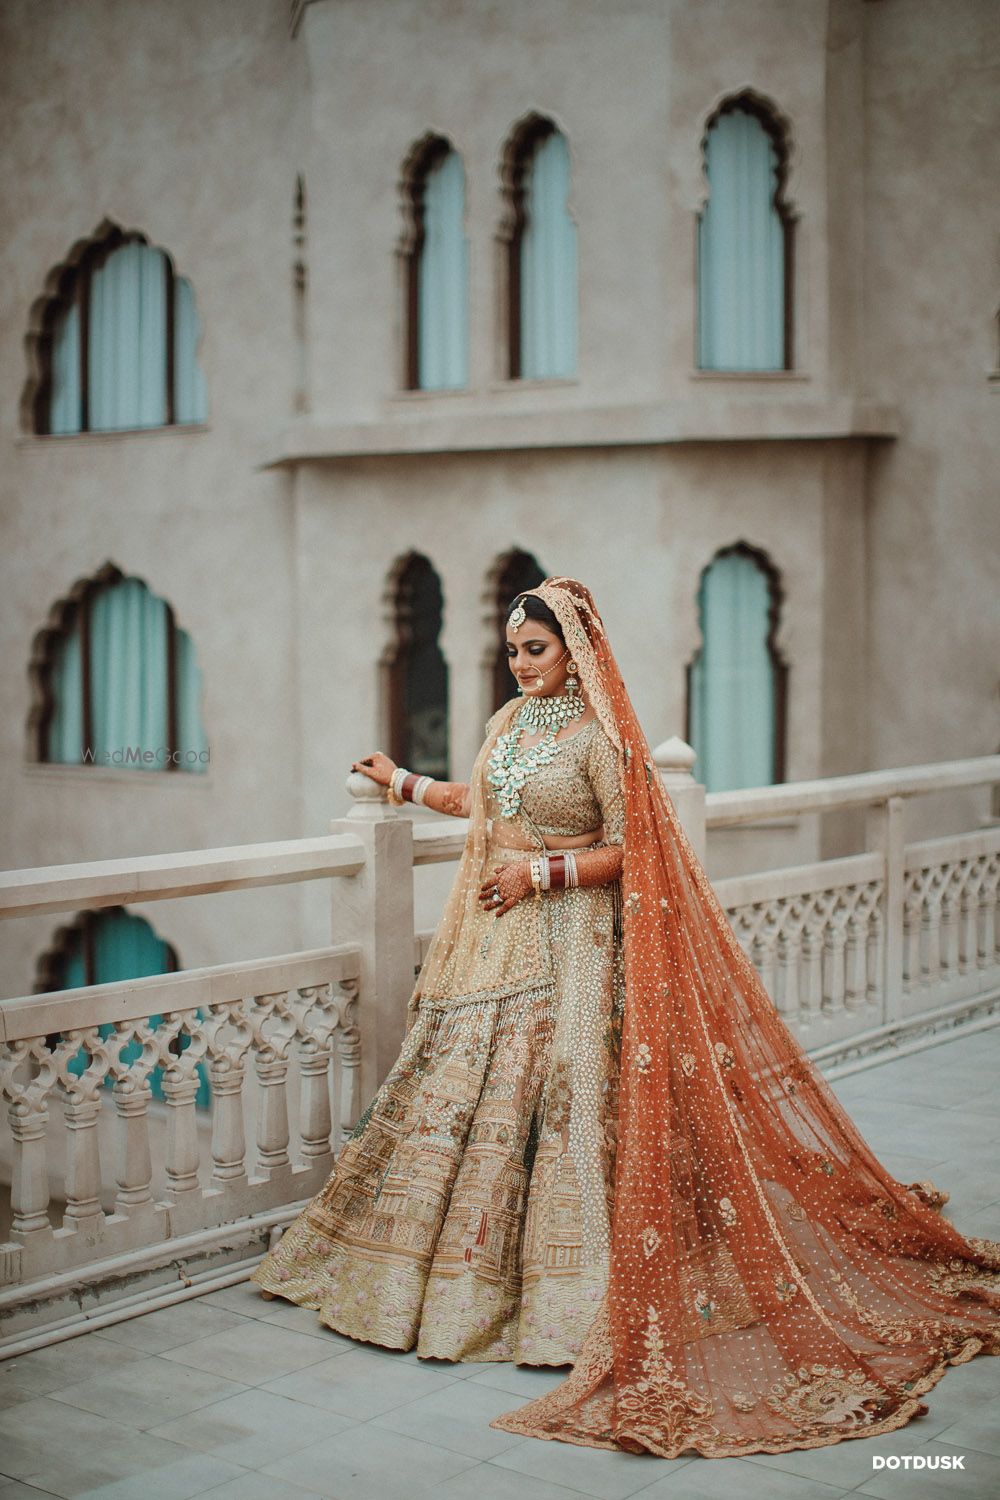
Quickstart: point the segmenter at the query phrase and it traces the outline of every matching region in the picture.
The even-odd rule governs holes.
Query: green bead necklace
[[[527,699],[521,707],[513,727],[499,736],[489,758],[486,779],[495,789],[502,817],[510,819],[520,811],[522,789],[529,775],[552,760],[558,752],[557,733],[584,714],[585,706],[578,692]],[[546,731],[543,739],[520,754],[518,744],[524,730],[531,732]]]

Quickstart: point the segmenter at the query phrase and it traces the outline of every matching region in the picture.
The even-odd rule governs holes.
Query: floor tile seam
[[[470,1457],[466,1451],[449,1446],[445,1441],[432,1441],[407,1432],[401,1432],[394,1428],[386,1426],[382,1430],[393,1433],[394,1435],[421,1442],[428,1446],[436,1448],[465,1457]],[[404,1408],[392,1408],[355,1424],[360,1427],[372,1426],[378,1429],[381,1419],[391,1416]],[[523,1445],[526,1440],[512,1436],[511,1441],[506,1447],[499,1451],[506,1452]],[[486,1463],[490,1459],[481,1456],[474,1461]],[[487,1421],[484,1425],[486,1430],[490,1430],[490,1425]],[[405,1405],[415,1404],[411,1402]]]
[[[20,1484],[35,1490],[39,1496],[44,1497],[45,1500],[63,1500],[63,1497],[58,1496],[53,1492],[34,1485],[29,1481],[5,1475],[0,1470],[0,1477],[12,1483]],[[196,1496],[193,1500],[197,1500]]]
[[[483,1460],[484,1465],[494,1468],[506,1475],[515,1474],[527,1479],[537,1479],[541,1482],[566,1491],[569,1495],[585,1495],[590,1500],[604,1500],[594,1490],[582,1490],[577,1487],[552,1478],[535,1475],[523,1470],[516,1470],[498,1463],[493,1459]],[[632,1491],[626,1496],[621,1497],[621,1500],[635,1500],[653,1485],[662,1482],[666,1476],[661,1475],[639,1489]],[[689,1460],[685,1459],[682,1464],[686,1467]],[[571,1445],[578,1448],[583,1445]],[[605,1451],[595,1449],[594,1452]],[[529,1438],[527,1442],[535,1441]]]
[[[221,1480],[218,1484],[214,1484],[207,1489],[200,1491],[194,1496],[190,1497],[190,1500],[205,1500],[205,1497],[209,1497],[218,1490],[233,1483],[234,1476]],[[319,1493],[314,1489],[298,1485],[296,1481],[283,1479],[282,1483],[289,1485],[292,1489],[300,1491],[303,1497],[308,1496],[315,1496]],[[249,1470],[246,1472],[260,1474],[260,1470]],[[263,1476],[271,1479],[276,1476]]]
[[[156,1357],[166,1359],[172,1364],[204,1373],[217,1375],[221,1378],[232,1378],[224,1375],[219,1371],[206,1368],[199,1364],[192,1364],[175,1357],[174,1351],[167,1351]],[[268,1378],[276,1379],[288,1374],[294,1374],[325,1362],[327,1358],[338,1357],[335,1355],[321,1355],[315,1359],[311,1359],[291,1370],[284,1371]],[[242,1382],[249,1385],[251,1382]],[[189,1347],[185,1345],[180,1348]]]
[[[265,1466],[260,1466],[255,1472],[262,1474],[266,1477],[285,1477],[268,1474],[267,1470],[291,1457],[296,1457],[351,1430],[355,1430],[368,1426],[373,1419],[355,1420],[351,1428],[342,1428],[339,1432],[330,1434],[305,1444],[294,1452],[272,1460]],[[406,1434],[392,1432],[394,1436],[401,1437],[407,1441],[419,1443],[423,1446],[448,1456],[465,1460],[464,1467],[448,1478],[456,1477],[460,1473],[465,1473],[468,1469],[482,1464],[485,1460]],[[438,1485],[446,1481],[436,1479],[433,1484]]]
[[[211,1406],[259,1388],[232,1382],[240,1385],[240,1390],[225,1392],[209,1398],[199,1406],[180,1412],[169,1418],[158,1417],[150,1426],[161,1425],[167,1420],[178,1420],[186,1416],[191,1416]],[[74,1403],[64,1399],[56,1393],[51,1393],[53,1399],[60,1400],[63,1405],[90,1416],[106,1421],[117,1422],[128,1430],[146,1433],[150,1430],[149,1426],[140,1426],[125,1419],[108,1417],[101,1413],[92,1411],[88,1408],[78,1406]]]
[[[521,1446],[526,1446],[538,1439],[526,1439],[523,1445],[519,1444],[509,1449],[504,1450],[504,1454],[483,1461],[488,1465],[508,1475],[513,1473],[527,1479],[537,1479],[541,1482],[566,1489],[569,1494],[586,1496],[590,1500],[605,1500],[604,1496],[598,1491],[591,1489],[582,1489],[575,1485],[571,1485],[509,1466],[497,1461],[500,1457],[513,1453]],[[618,1500],[634,1500],[652,1485],[670,1477],[662,1475],[618,1498]],[[582,1447],[586,1445],[571,1445],[575,1447]],[[592,1450],[596,1452],[609,1450]]]
[[[344,1411],[328,1401],[320,1404],[299,1396],[290,1396],[284,1392],[271,1390],[267,1384],[251,1388],[263,1390],[268,1394],[283,1397],[312,1410],[325,1411],[344,1418],[356,1426],[366,1425],[377,1415],[386,1415],[423,1397],[410,1397],[396,1406],[386,1407],[384,1411],[367,1417],[360,1417],[354,1412]],[[424,1392],[423,1398],[432,1393]],[[286,1377],[274,1377],[275,1381]]]

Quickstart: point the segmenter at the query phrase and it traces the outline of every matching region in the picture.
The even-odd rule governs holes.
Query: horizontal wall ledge
[[[395,415],[376,422],[340,423],[317,416],[297,420],[282,431],[258,465],[266,470],[305,462],[375,456],[572,448],[598,448],[743,441],[818,441],[895,438],[900,427],[897,409],[891,405],[844,398],[821,402],[775,398],[717,398],[652,404],[512,411],[429,410],[424,406],[418,415]]]

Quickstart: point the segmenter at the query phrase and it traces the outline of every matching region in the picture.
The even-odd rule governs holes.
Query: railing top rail
[[[467,836],[469,824],[468,819],[447,818],[413,822],[413,865],[419,865],[457,860],[462,854]]]
[[[1000,782],[1000,754],[980,757],[796,782],[766,787],[710,793],[706,797],[706,827],[716,828],[801,812],[817,812],[877,804],[891,797],[907,797]]]
[[[323,948],[189,970],[32,995],[0,1001],[0,1043],[42,1036],[58,1031],[229,1003],[252,995],[280,993],[285,990],[356,979],[360,972],[360,954],[356,945],[342,944]]]
[[[363,844],[350,834],[334,834],[317,837],[0,872],[0,917],[25,916],[60,911],[88,909],[213,892],[234,890],[357,874],[365,864]]]

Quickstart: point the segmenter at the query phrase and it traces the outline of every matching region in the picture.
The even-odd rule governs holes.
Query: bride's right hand
[[[381,752],[377,752],[361,760],[352,763],[352,771],[359,772],[367,776],[378,784],[384,786],[388,786],[393,773],[397,768],[395,762]]]

